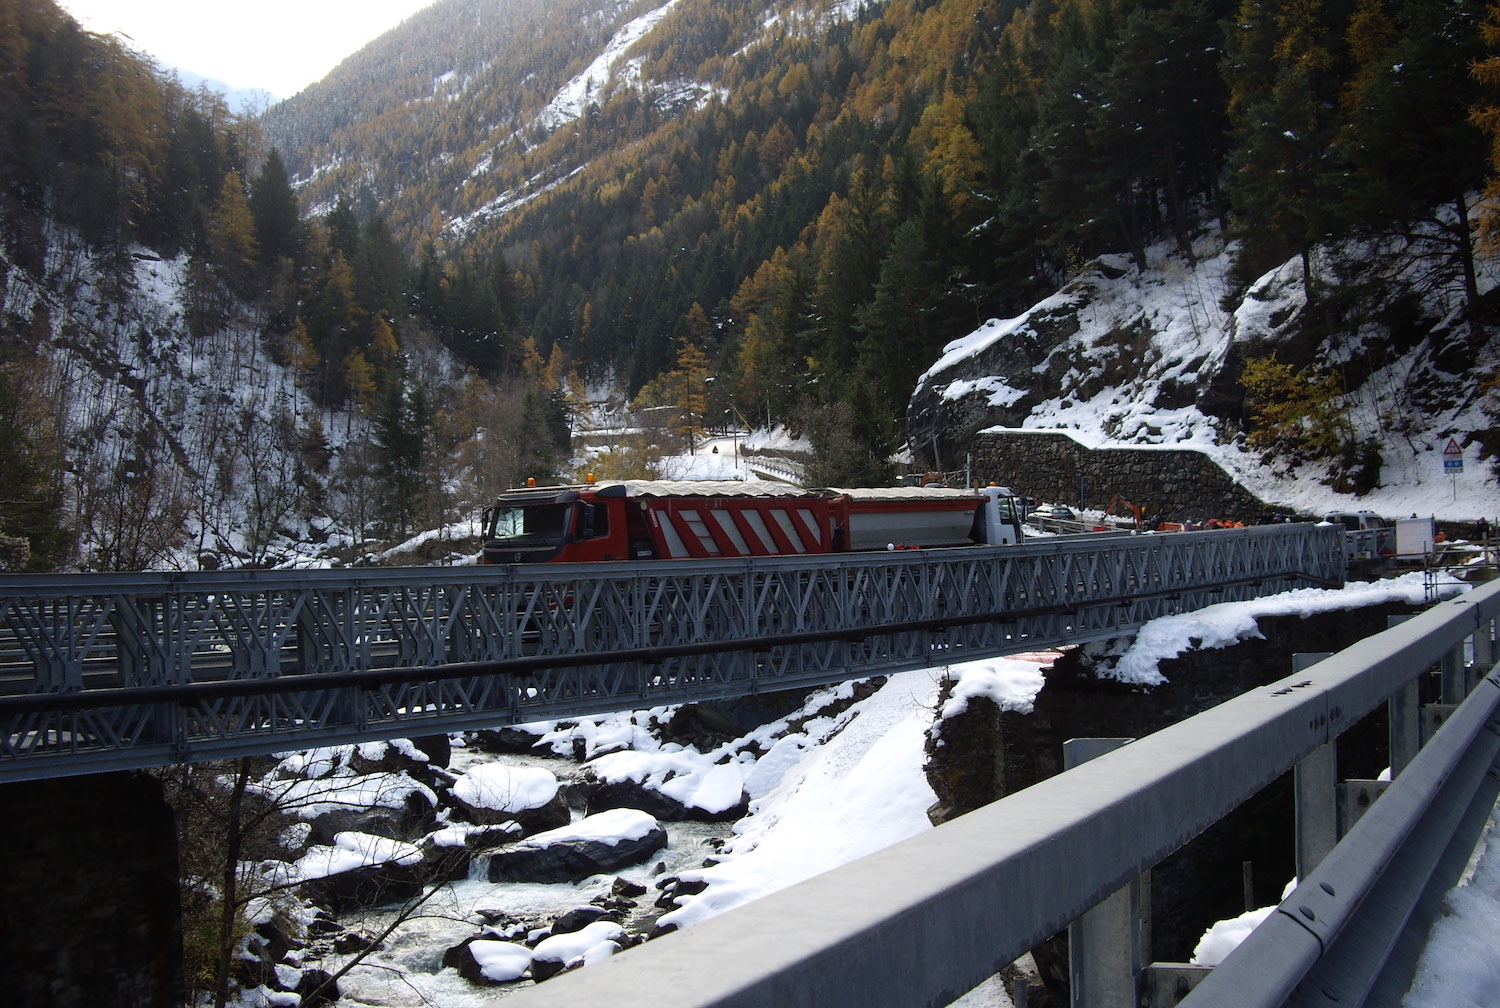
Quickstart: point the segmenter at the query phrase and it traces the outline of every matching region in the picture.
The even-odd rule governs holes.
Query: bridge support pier
[[[157,781],[146,774],[120,772],[0,785],[7,823],[0,833],[0,958],[8,965],[6,981],[10,1003],[58,1008],[176,1008],[184,993],[176,837],[173,816]]]

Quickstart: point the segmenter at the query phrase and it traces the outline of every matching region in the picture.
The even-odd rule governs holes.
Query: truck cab
[[[508,492],[483,512],[482,564],[540,563],[558,560],[619,560],[633,558],[623,496],[610,497],[607,488],[595,491],[569,487],[530,487]],[[650,550],[637,546],[636,555],[651,556]]]

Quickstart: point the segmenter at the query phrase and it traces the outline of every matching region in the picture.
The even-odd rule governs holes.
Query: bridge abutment
[[[175,1008],[183,999],[182,950],[176,838],[173,815],[156,780],[144,773],[120,772],[0,785],[6,823],[0,832],[0,954],[6,964],[8,1000],[17,1005],[45,1005],[49,1008]]]

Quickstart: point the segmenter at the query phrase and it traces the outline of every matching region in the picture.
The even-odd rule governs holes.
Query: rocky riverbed
[[[250,1004],[325,1003],[354,1008],[414,1008],[435,1004],[453,1008],[492,1004],[496,996],[612,954],[674,927],[659,920],[705,884],[682,877],[714,865],[751,801],[806,753],[846,726],[879,683],[847,685],[781,701],[791,711],[746,731],[713,709],[662,708],[603,718],[287,754],[256,779],[251,790],[286,814],[278,854],[253,865],[253,875],[273,891],[251,908],[258,926],[238,970]]]

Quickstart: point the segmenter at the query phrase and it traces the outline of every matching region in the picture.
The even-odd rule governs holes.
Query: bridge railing
[[[992,547],[699,561],[479,567],[0,577],[0,780],[207,759],[404,735],[418,735],[811,686],[910,668],[1126,634],[1158,616],[1303,585],[1339,583],[1343,568],[1339,532],[1308,525]]]
[[[1428,611],[1310,667],[882,851],[600,963],[513,995],[514,1008],[608,1004],[615,1008],[809,1008],[839,1003],[892,1008],[948,1004],[1093,908],[1288,770],[1324,755],[1340,734],[1383,703],[1392,705],[1392,762],[1403,772],[1354,829],[1274,914],[1267,935],[1257,934],[1189,996],[1191,1005],[1278,1005],[1302,983],[1335,993],[1323,1003],[1361,1004],[1330,985],[1348,980],[1349,989],[1389,984],[1383,1003],[1397,1004],[1406,988],[1399,975],[1422,936],[1422,914],[1434,911],[1456,852],[1469,851],[1494,802],[1500,672],[1494,665],[1499,582]],[[1470,685],[1475,691],[1462,707],[1424,712],[1412,700],[1416,682],[1434,666],[1441,667],[1445,701],[1454,705]],[[1409,766],[1405,750],[1423,723],[1448,722]],[[1112,1004],[1136,1004],[1151,993],[1151,969],[1124,980],[1136,990]],[[1433,809],[1445,810],[1429,830],[1415,827]],[[1438,866],[1414,881],[1413,865]],[[1384,937],[1366,941],[1373,920]]]

